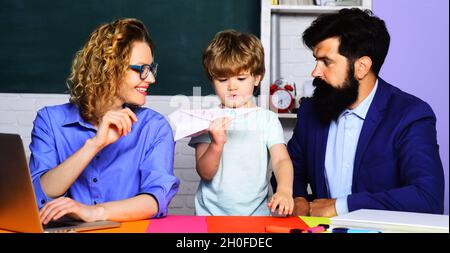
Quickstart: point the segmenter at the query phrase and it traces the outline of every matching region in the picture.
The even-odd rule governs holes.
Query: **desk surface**
[[[122,222],[121,226],[117,228],[88,231],[85,233],[265,233],[265,226],[272,225],[303,229],[315,226],[319,224],[329,224],[329,218],[307,217],[303,216],[297,217],[280,218],[260,216],[194,216],[170,215],[164,218],[158,219],[145,220],[126,222]],[[0,233],[6,233],[10,231],[0,230]]]

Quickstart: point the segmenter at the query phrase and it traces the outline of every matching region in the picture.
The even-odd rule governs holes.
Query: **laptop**
[[[110,221],[84,222],[65,218],[48,224],[43,226],[40,221],[38,208],[25,153],[22,140],[18,134],[6,134],[0,133],[0,229],[21,232],[33,233],[52,232],[76,232],[99,229],[119,227],[121,223]]]

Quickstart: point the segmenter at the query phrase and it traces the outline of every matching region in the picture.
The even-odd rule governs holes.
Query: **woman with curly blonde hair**
[[[153,57],[153,43],[144,24],[136,19],[120,19],[110,23],[102,25],[95,29],[82,49],[76,54],[68,81],[70,92],[70,103],[45,107],[38,111],[32,134],[30,166],[35,192],[40,210],[40,217],[43,224],[66,216],[85,221],[111,220],[123,221],[166,216],[169,203],[178,190],[179,181],[173,174],[174,141],[171,128],[162,115],[144,106],[148,87],[155,82],[157,67]]]

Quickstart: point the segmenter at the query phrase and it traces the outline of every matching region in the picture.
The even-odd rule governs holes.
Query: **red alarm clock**
[[[270,94],[269,101],[270,109],[276,112],[281,113],[286,113],[290,112],[293,108],[295,103],[295,99],[292,93],[294,93],[294,88],[292,85],[288,84],[283,84],[282,80],[277,80],[274,84],[270,86]]]

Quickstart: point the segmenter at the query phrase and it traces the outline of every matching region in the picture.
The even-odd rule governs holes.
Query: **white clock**
[[[271,109],[277,112],[282,113],[286,113],[290,111],[293,108],[294,104],[294,99],[290,91],[286,89],[282,88],[277,88],[272,90],[271,93],[269,100],[270,100],[270,105]]]

